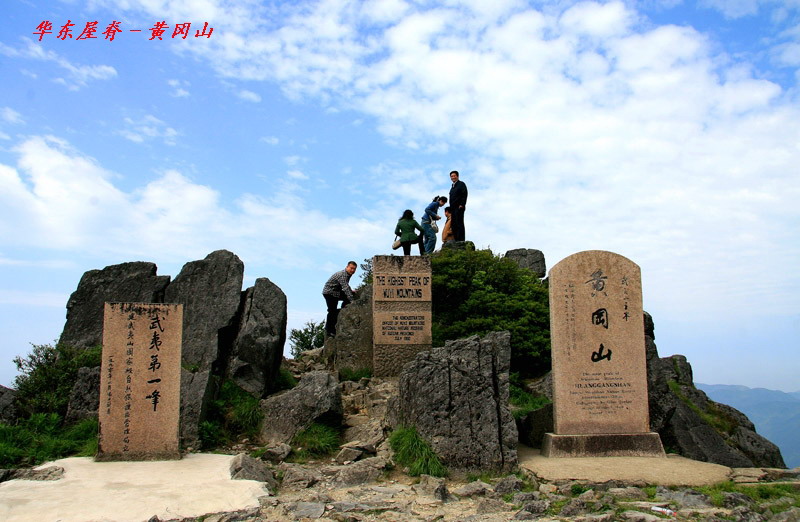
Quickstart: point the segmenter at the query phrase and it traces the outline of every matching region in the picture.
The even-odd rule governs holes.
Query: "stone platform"
[[[562,435],[550,433],[546,433],[543,440],[542,455],[551,458],[580,457],[648,457],[663,458],[665,454],[659,435],[655,433],[609,434],[573,435]]]

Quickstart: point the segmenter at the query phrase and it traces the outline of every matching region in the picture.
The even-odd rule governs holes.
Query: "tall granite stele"
[[[104,303],[104,317],[99,414],[99,434],[98,461],[179,459],[179,424],[181,377],[181,357],[183,322],[183,304],[121,303]]]
[[[378,377],[397,376],[405,364],[413,360],[417,353],[431,349],[432,340],[431,329],[432,310],[431,303],[432,272],[430,258],[425,256],[374,256],[372,261],[373,275],[373,374]]]
[[[658,433],[650,432],[642,299],[641,272],[637,265],[623,256],[608,251],[586,251],[571,255],[554,266],[549,273],[554,415],[554,433],[546,433],[541,454],[550,457],[617,456],[665,456]]]

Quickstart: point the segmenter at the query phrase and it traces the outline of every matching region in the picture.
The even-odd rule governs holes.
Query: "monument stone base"
[[[546,457],[556,458],[573,457],[608,457],[623,456],[646,457],[666,457],[658,432],[650,432],[648,433],[620,434],[563,435],[548,433],[544,435],[541,454]]]

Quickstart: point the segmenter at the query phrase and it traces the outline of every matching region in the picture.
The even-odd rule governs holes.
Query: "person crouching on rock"
[[[414,218],[413,213],[410,209],[406,209],[396,225],[395,234],[400,236],[401,245],[403,249],[404,255],[410,255],[411,245],[416,243],[419,244],[420,255],[423,255],[423,249],[422,236],[423,230]],[[414,230],[417,230],[421,233],[418,235]]]
[[[340,309],[338,309],[338,301],[342,301],[341,309],[350,304],[355,298],[355,291],[349,286],[349,280],[356,271],[357,265],[355,261],[349,261],[345,269],[335,273],[328,279],[323,288],[322,294],[326,302],[327,308],[326,327],[326,333],[328,337],[334,337],[336,333],[336,326]]]

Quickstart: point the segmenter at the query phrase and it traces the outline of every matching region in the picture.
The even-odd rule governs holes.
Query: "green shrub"
[[[97,452],[98,422],[94,419],[85,420],[65,429],[58,414],[37,413],[13,426],[0,423],[0,467],[11,467],[34,466],[46,461],[74,455],[91,456]]]
[[[20,374],[15,378],[14,387],[17,391],[15,402],[21,417],[28,417],[37,413],[56,413],[61,417],[65,416],[71,391],[76,381],[78,369],[82,367],[98,367],[101,361],[101,346],[84,349],[57,344],[56,346],[48,345],[32,345],[32,352],[25,357],[19,356],[13,360]]]
[[[323,423],[316,422],[306,429],[298,433],[292,440],[291,444],[296,450],[296,454],[300,459],[304,459],[310,456],[317,457],[323,457],[328,456],[339,449],[341,441],[339,429]]]
[[[471,251],[446,249],[431,257],[433,277],[432,295],[432,333],[434,346],[443,346],[445,341],[475,335],[482,335],[495,331],[508,330],[511,334],[511,368],[523,378],[539,376],[550,370],[549,308],[547,287],[527,269],[522,269],[513,261],[495,256],[488,250]]]
[[[218,422],[208,421],[204,421],[200,423],[198,433],[202,449],[210,449],[218,447],[226,441],[226,439],[222,425]]]
[[[291,329],[289,337],[291,356],[296,358],[305,351],[320,348],[324,345],[325,335],[325,320],[318,323],[311,321],[307,322],[304,328],[300,329]]]
[[[425,474],[437,477],[443,477],[447,475],[447,470],[442,464],[430,445],[423,439],[419,435],[414,427],[401,427],[392,432],[389,439],[390,444],[395,453],[394,461],[409,468],[408,475],[415,476]]]

